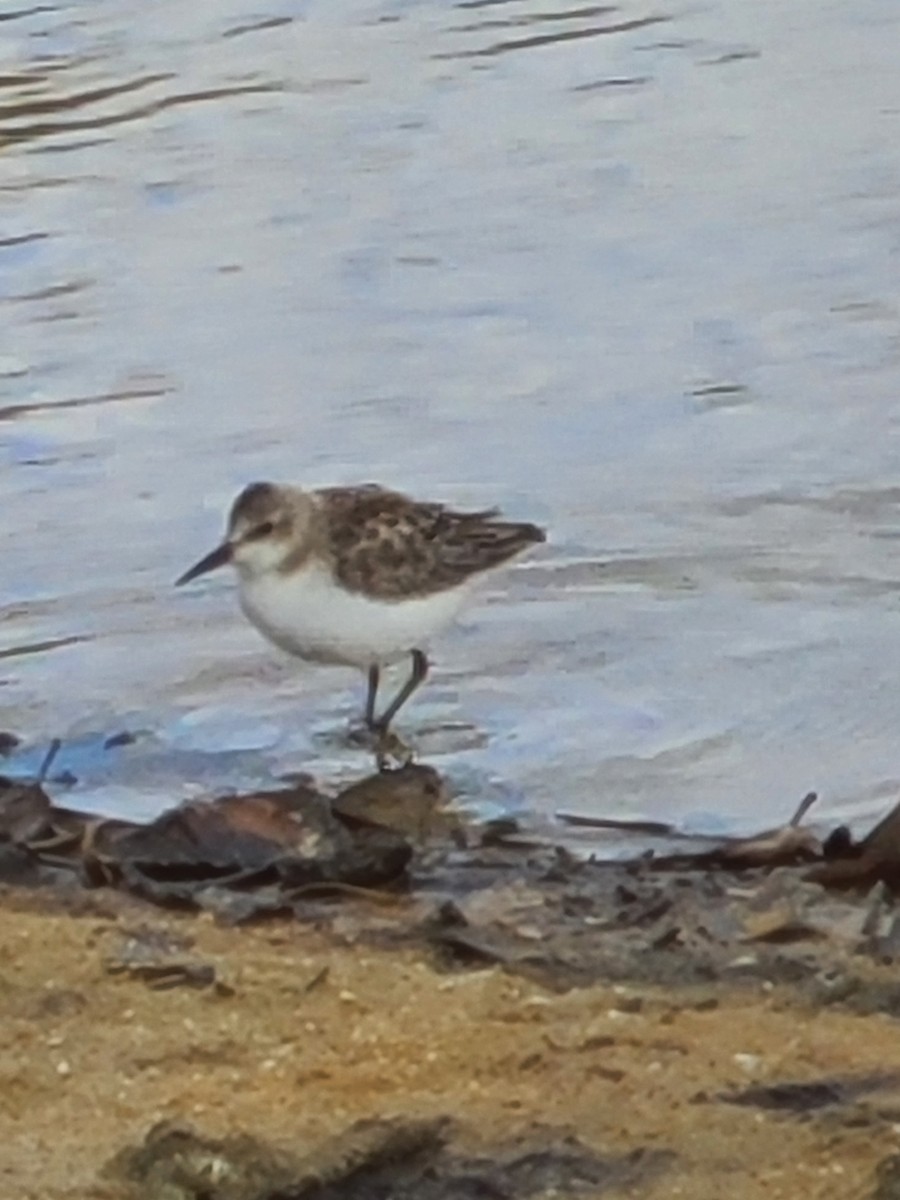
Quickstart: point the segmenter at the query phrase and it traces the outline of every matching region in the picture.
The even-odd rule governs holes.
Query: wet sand
[[[244,929],[221,928],[210,917],[167,914],[113,893],[51,895],[5,888],[0,906],[0,1141],[4,1146],[0,1195],[47,1200],[112,1200],[126,1194],[121,1183],[101,1175],[102,1164],[161,1120],[175,1120],[216,1138],[242,1131],[292,1150],[310,1148],[366,1117],[454,1118],[453,1146],[489,1157],[518,1137],[527,1145],[537,1123],[560,1137],[571,1132],[599,1155],[661,1155],[660,1166],[624,1193],[648,1198],[873,1197],[876,1164],[899,1149],[897,1085],[804,1114],[724,1103],[719,1096],[751,1085],[877,1076],[896,1061],[896,1019],[814,1006],[785,984],[734,985],[713,980],[701,986],[593,985],[560,991],[494,968],[451,970],[420,949],[378,948],[358,937],[360,912],[349,907],[325,928],[278,920]],[[155,990],[135,975],[108,972],[132,936],[173,946],[215,970],[217,987]]]

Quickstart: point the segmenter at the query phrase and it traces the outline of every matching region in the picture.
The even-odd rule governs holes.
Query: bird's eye
[[[271,521],[266,521],[249,530],[246,536],[248,540],[255,540],[264,538],[272,534],[274,530],[274,523]]]

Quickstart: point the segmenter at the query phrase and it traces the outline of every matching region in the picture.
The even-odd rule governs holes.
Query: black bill
[[[175,586],[180,586],[189,582],[206,573],[228,564],[232,558],[232,548],[229,542],[224,542],[195,564],[179,578],[176,581]]]

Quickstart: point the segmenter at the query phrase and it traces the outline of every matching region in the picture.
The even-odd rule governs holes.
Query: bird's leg
[[[412,659],[412,669],[409,677],[398,693],[381,716],[377,721],[377,727],[382,733],[386,733],[391,723],[401,708],[427,677],[429,666],[427,657],[421,650],[413,649],[411,653]]]
[[[385,770],[389,759],[393,758],[402,765],[412,761],[412,752],[400,738],[390,730],[390,725],[399,710],[427,677],[429,666],[426,654],[415,648],[412,652],[412,670],[408,679],[382,715],[375,723],[374,728],[377,737],[376,748],[376,759],[379,770]]]
[[[380,670],[378,664],[371,664],[368,671],[368,685],[364,718],[366,726],[370,731],[375,729],[378,723],[375,716],[375,708],[380,676]]]

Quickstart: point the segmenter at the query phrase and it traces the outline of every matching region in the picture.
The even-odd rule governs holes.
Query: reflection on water
[[[329,483],[376,479],[457,504],[492,505],[551,526],[551,545],[486,587],[481,604],[437,647],[435,680],[409,710],[406,728],[472,798],[704,822],[724,813],[746,827],[784,815],[810,787],[823,792],[822,815],[868,816],[896,794],[900,777],[900,671],[897,222],[900,11],[891,0],[845,5],[630,0],[617,5],[520,0],[363,0],[195,0],[194,4],[80,1],[0,12],[0,504],[0,725],[33,737],[24,766],[57,734],[67,743],[59,763],[82,781],[69,800],[143,814],[180,794],[295,770],[358,771],[342,731],[360,703],[362,680],[278,659],[241,621],[227,579],[177,594],[170,582],[212,542],[233,493],[254,477]]]

